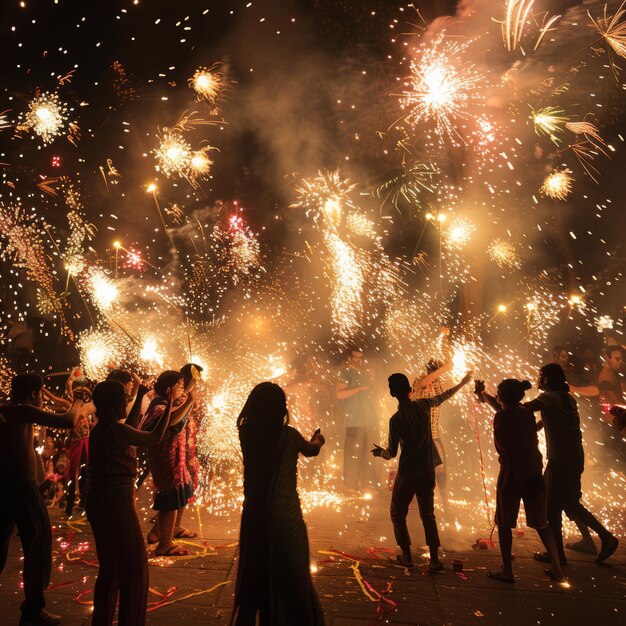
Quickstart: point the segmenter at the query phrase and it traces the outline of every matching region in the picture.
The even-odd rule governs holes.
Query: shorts
[[[541,475],[527,481],[521,486],[512,481],[505,484],[500,484],[500,477],[498,481],[495,521],[498,527],[514,529],[517,525],[517,520],[521,501],[523,501],[528,528],[540,529],[548,527],[546,513],[546,493],[544,483]]]

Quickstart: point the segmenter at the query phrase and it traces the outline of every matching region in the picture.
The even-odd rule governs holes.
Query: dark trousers
[[[369,483],[370,477],[370,469],[369,465],[370,457],[368,445],[368,427],[348,427],[345,429],[344,454],[344,484],[348,487],[354,489],[365,487]]]
[[[577,522],[581,522],[597,533],[602,540],[611,535],[580,501],[582,496],[581,487],[581,477],[583,469],[580,464],[567,461],[558,461],[549,459],[544,475],[546,487],[547,507],[547,521],[554,534],[559,555],[562,560],[566,558],[563,547],[562,526],[562,513],[565,512],[568,517]]]
[[[94,592],[94,608],[92,622],[93,626],[110,626],[113,622],[116,605],[119,595],[119,611],[118,622],[120,626],[141,626],[145,625],[148,586],[148,566],[144,539],[135,508],[135,496],[134,487],[131,483],[123,486],[94,487],[90,485],[86,500],[86,513],[93,530],[99,563],[99,569]]]
[[[404,551],[409,551],[411,541],[406,522],[409,506],[414,497],[417,498],[420,514],[426,537],[426,544],[430,547],[439,547],[440,543],[434,510],[435,471],[430,475],[416,477],[398,474],[395,480],[392,495],[390,512],[397,544]]]
[[[18,529],[24,553],[23,577],[25,600],[21,608],[24,618],[35,618],[45,606],[44,591],[50,582],[52,555],[52,542],[50,521],[47,510],[34,482],[27,482],[16,485],[11,485],[6,489],[0,519],[0,538],[2,542],[0,549],[0,574],[4,569],[8,555],[9,543],[16,524]]]

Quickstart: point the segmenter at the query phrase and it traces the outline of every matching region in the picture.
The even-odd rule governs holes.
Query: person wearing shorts
[[[563,576],[554,537],[548,525],[546,514],[546,495],[542,474],[542,457],[538,447],[537,429],[534,414],[519,404],[527,389],[531,388],[530,382],[507,378],[499,384],[496,398],[482,391],[483,398],[497,411],[494,417],[494,444],[499,456],[500,468],[497,484],[497,498],[495,522],[498,527],[498,535],[503,564],[501,569],[487,571],[487,577],[506,583],[514,583],[512,564],[512,529],[516,527],[520,505],[523,501],[528,526],[536,530],[550,557],[552,566],[544,572],[554,580],[561,580]]]

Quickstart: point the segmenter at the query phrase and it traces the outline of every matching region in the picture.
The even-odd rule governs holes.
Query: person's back
[[[400,442],[401,452],[398,468],[399,473],[417,476],[430,473],[441,462],[435,451],[432,436],[430,416],[431,404],[428,399],[418,399],[401,404],[390,420],[390,429]]]
[[[36,458],[33,444],[34,436],[34,430],[32,422],[27,421],[20,406],[14,405],[8,405],[3,408],[0,420],[0,471],[3,476],[11,476],[11,482],[30,482],[36,480]]]
[[[115,428],[115,423],[107,422],[98,422],[91,431],[89,438],[90,453],[89,460],[89,477],[91,481],[120,481],[124,482],[135,479],[136,474],[136,456],[130,446],[120,446],[116,444],[112,436],[112,428]]]
[[[548,459],[568,460],[582,462],[583,458],[582,435],[580,427],[580,419],[575,399],[568,392],[549,390],[543,393],[528,404],[532,411],[540,408],[542,420],[546,433],[547,455]]]

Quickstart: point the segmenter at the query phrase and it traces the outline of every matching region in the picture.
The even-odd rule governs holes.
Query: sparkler
[[[521,261],[514,244],[509,241],[499,239],[495,239],[490,244],[487,250],[490,259],[497,263],[500,268],[509,267],[519,268],[521,264]]]
[[[481,96],[477,86],[484,85],[485,78],[477,72],[473,64],[459,61],[467,56],[467,50],[470,44],[447,40],[442,35],[435,39],[430,47],[422,47],[417,58],[411,61],[411,74],[403,83],[405,88],[400,97],[401,108],[406,111],[405,118],[410,124],[417,124],[423,121],[433,121],[438,132],[449,136],[458,135],[454,125],[455,120],[469,116],[469,107],[481,103]]]
[[[535,131],[539,135],[547,135],[557,146],[560,141],[557,136],[562,132],[569,119],[563,115],[564,111],[555,107],[546,107],[536,111],[533,111],[531,116]]]
[[[210,104],[215,105],[218,97],[224,85],[224,77],[222,73],[217,70],[217,64],[210,68],[202,67],[198,68],[192,77],[188,80],[190,87],[195,91],[197,100],[207,100]]]
[[[601,37],[613,52],[622,58],[626,58],[626,18],[625,20],[626,10],[625,8],[626,2],[622,2],[616,12],[612,17],[607,14],[608,7],[605,3],[603,17],[595,20],[588,11],[588,15]]]
[[[42,140],[44,144],[51,143],[55,138],[61,134],[68,119],[68,113],[66,104],[61,101],[57,94],[46,92],[36,97],[29,103],[29,110],[23,118],[22,126],[32,129]]]
[[[553,199],[561,200],[565,200],[571,191],[574,180],[569,169],[557,169],[546,176],[540,189],[541,193]]]
[[[295,189],[298,196],[298,202],[290,206],[305,209],[307,216],[312,212],[314,221],[323,220],[329,227],[338,228],[345,210],[352,210],[356,209],[350,197],[356,186],[350,180],[342,177],[339,169],[332,171],[319,171],[317,177],[310,179],[303,179]]]
[[[466,218],[460,216],[454,218],[447,229],[442,232],[442,236],[449,247],[459,250],[463,248],[469,241],[476,228],[474,224]]]

